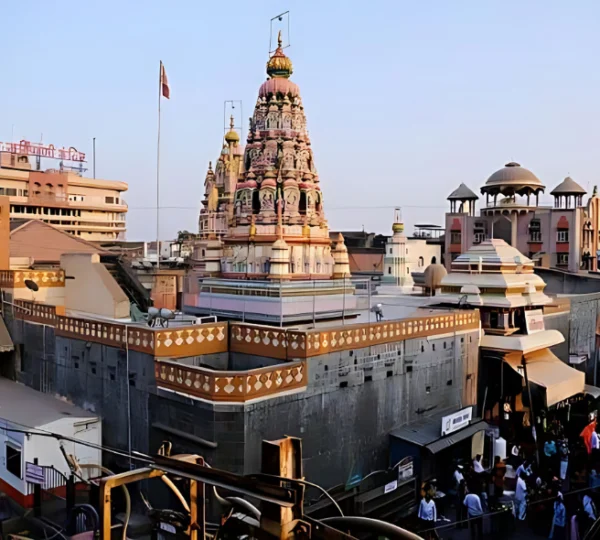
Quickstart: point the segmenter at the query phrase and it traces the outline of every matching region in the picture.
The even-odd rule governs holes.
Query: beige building
[[[0,152],[0,195],[8,196],[10,201],[10,219],[20,218],[41,220],[82,239],[93,241],[102,241],[125,238],[127,205],[121,194],[129,188],[125,182],[86,178],[75,172],[64,170],[49,169],[45,171],[33,170],[28,155]]]

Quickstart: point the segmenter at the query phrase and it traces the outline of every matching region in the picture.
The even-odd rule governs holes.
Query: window
[[[557,232],[557,242],[568,243],[569,241],[569,230],[567,229],[559,229]]]
[[[391,269],[392,271],[391,267],[388,267],[388,274],[391,274]]]
[[[110,197],[106,196],[105,199],[105,203],[110,204],[114,204],[114,197]]]
[[[0,195],[4,195],[5,193],[5,188],[1,187],[0,188]]]
[[[483,232],[475,232],[474,235],[474,242],[475,244],[479,244],[485,240],[485,233]]]
[[[557,265],[562,266],[567,266],[569,262],[569,255],[566,253],[561,253],[557,254]]]
[[[451,237],[450,235],[451,240],[451,244],[461,244],[462,242],[462,238],[461,231],[451,231]]]
[[[13,188],[6,188],[5,193],[8,196],[16,196],[17,194],[17,189]]]
[[[406,272],[408,276],[410,273],[410,269],[411,268],[407,267],[407,272]]]
[[[392,248],[389,248],[389,253],[391,256],[392,252]]]
[[[424,257],[422,256],[420,256],[418,260],[418,267],[423,267],[424,265]]]
[[[20,479],[22,478],[22,453],[20,448],[15,445],[7,443],[6,446],[6,470],[15,476]]]

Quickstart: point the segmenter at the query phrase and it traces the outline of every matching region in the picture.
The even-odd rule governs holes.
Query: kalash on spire
[[[328,225],[323,210],[323,199],[306,124],[306,119],[299,88],[290,78],[293,68],[291,60],[283,53],[281,31],[278,37],[278,47],[269,59],[266,68],[268,79],[260,86],[244,152],[239,146],[239,137],[232,124],[214,172],[209,168],[205,185],[205,197],[200,216],[200,236],[212,241],[213,249],[203,250],[213,262],[209,274],[229,278],[256,279],[324,279],[349,275],[348,256],[343,240],[339,240],[332,254]]]

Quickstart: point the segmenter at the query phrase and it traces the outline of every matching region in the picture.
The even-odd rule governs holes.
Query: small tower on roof
[[[476,202],[479,198],[470,188],[463,183],[461,183],[458,188],[451,193],[447,198],[450,202],[450,213],[465,213],[471,216],[475,216],[475,208]]]
[[[336,245],[332,252],[334,262],[333,277],[334,279],[347,278],[351,276],[349,261],[348,251],[344,241],[343,235],[339,232]]]
[[[583,196],[587,193],[585,189],[577,183],[570,177],[566,177],[558,186],[551,191],[551,194],[554,198],[554,207],[557,208],[569,209],[578,207],[583,205]]]

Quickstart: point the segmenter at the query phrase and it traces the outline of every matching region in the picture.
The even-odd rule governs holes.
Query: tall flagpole
[[[161,100],[163,77],[163,69],[162,61],[160,61],[159,70],[158,101],[158,125],[157,148],[157,160],[156,183],[156,245],[157,259],[156,266],[157,272],[160,268],[160,243],[159,239],[160,233],[159,207],[160,185],[159,178],[160,180],[160,140],[161,118]]]

